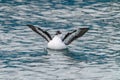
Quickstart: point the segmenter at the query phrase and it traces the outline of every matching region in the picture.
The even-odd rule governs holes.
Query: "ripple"
[[[35,1],[21,0],[5,1],[1,0],[0,3],[0,41],[0,79],[3,80],[33,80],[31,79],[40,80],[77,80],[81,79],[82,80],[119,80],[120,64],[120,35],[119,21],[120,15],[119,11],[120,7],[118,0],[112,1],[92,1],[74,0],[70,1],[72,2],[67,1],[57,0],[56,1],[46,0]],[[61,30],[65,35],[69,31],[78,28],[87,27],[91,29],[82,37],[73,42],[69,47],[69,51],[53,51],[44,49],[48,43],[44,39],[30,30],[25,24],[31,24],[42,28],[49,31],[53,36],[56,30]]]

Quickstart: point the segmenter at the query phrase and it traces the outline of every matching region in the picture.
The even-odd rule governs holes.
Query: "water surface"
[[[35,1],[27,0],[0,0],[0,66],[0,80],[57,80],[120,80],[120,37],[120,4],[119,0],[89,0],[91,1],[83,0],[70,0],[72,1],[64,0],[33,0]],[[69,51],[59,51],[45,50],[47,43],[44,39],[29,29],[25,24],[31,24],[42,28],[54,35],[56,30],[62,30],[64,35],[69,31],[79,28],[87,27],[91,29],[81,38],[73,42],[69,47]]]

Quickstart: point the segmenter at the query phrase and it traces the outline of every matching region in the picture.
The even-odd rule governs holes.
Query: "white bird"
[[[47,48],[55,50],[60,50],[67,49],[67,45],[68,45],[72,42],[78,38],[82,36],[87,32],[89,28],[80,28],[76,30],[71,31],[73,32],[68,32],[62,39],[61,35],[62,37],[62,33],[60,31],[56,31],[56,35],[52,38],[50,34],[46,31],[38,27],[36,27],[32,25],[26,25],[30,27],[28,28],[30,28],[35,32],[40,35],[45,39],[46,39],[48,43]]]

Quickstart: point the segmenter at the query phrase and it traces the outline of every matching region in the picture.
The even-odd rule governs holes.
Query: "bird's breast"
[[[59,50],[62,49],[66,49],[67,47],[64,43],[63,41],[62,43],[62,40],[58,38],[53,38],[53,40],[51,40],[48,44],[48,48],[51,49]]]

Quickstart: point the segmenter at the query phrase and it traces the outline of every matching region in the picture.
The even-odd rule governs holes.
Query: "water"
[[[120,80],[120,23],[120,0],[88,0],[90,1],[84,0],[43,0],[11,0],[13,1],[7,0],[0,0],[0,80],[57,80]],[[89,27],[90,29],[83,37],[73,42],[69,47],[69,51],[59,51],[45,50],[47,42],[42,38],[29,29],[25,24],[30,24],[41,27],[47,30],[52,33],[50,34],[55,34],[55,31],[59,29],[59,30],[63,31],[63,34],[68,33],[66,32],[75,29],[85,27]]]

